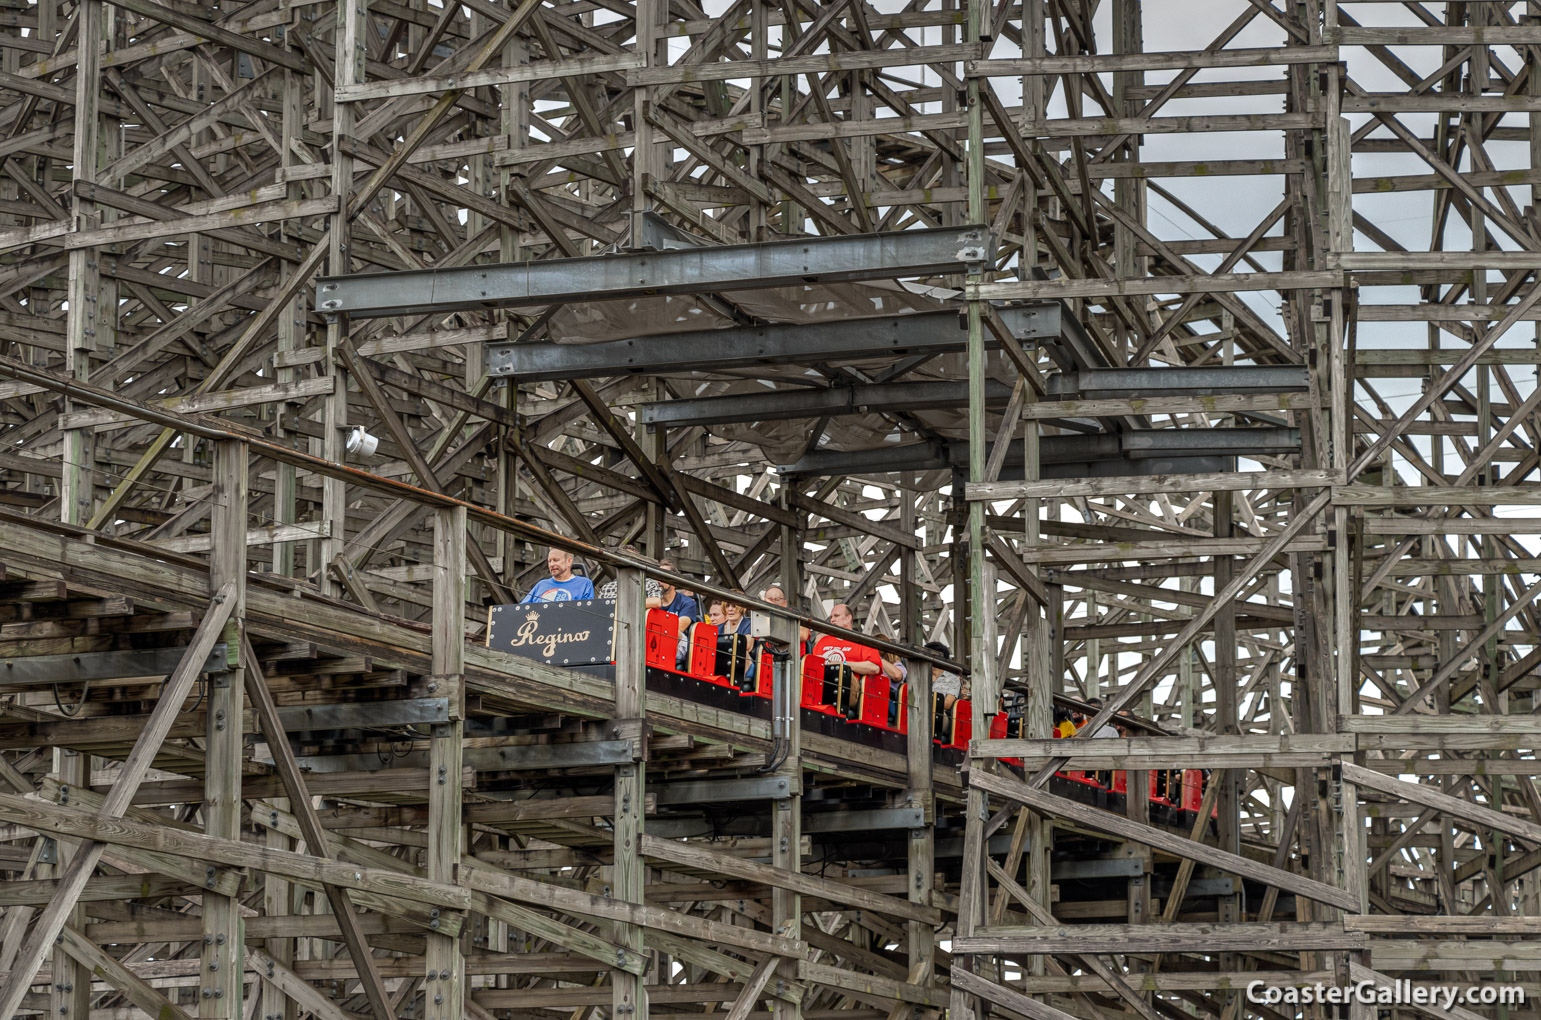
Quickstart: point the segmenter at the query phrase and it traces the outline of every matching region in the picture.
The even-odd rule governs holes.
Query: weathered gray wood
[[[76,959],[90,972],[98,976],[123,993],[127,999],[146,1014],[171,1020],[191,1020],[191,1015],[167,998],[163,993],[141,978],[116,958],[97,946],[76,929],[67,925],[60,932],[63,950]]]
[[[971,784],[1057,817],[1208,865],[1327,904],[1353,910],[1358,900],[1352,893],[1312,879],[1191,841],[1152,826],[1139,824],[1059,796],[1033,789],[1019,780],[977,772],[971,778]]]
[[[955,951],[967,953],[1001,953],[1032,954],[1077,952],[1090,953],[1146,953],[1204,951],[1284,951],[1363,948],[1368,944],[1365,934],[1345,931],[1341,924],[1277,924],[1239,923],[1224,924],[1008,926],[978,929],[972,937],[955,940]]]
[[[245,670],[246,691],[273,756],[276,767],[303,834],[308,852],[318,857],[333,858],[330,844],[279,716],[279,711],[260,669]],[[387,1020],[392,1014],[389,997],[347,891],[329,883],[324,889],[371,1008],[378,1020]],[[244,658],[254,664],[259,661],[250,646],[249,639],[245,639]]]
[[[97,818],[107,823],[122,816],[132,802],[134,792],[145,777],[165,734],[181,709],[209,654],[236,608],[237,581],[227,581],[214,596],[180,666],[169,679],[153,713],[104,801]],[[36,921],[8,976],[0,984],[0,1014],[15,1012],[32,978],[43,962],[107,846],[100,841],[90,841],[78,848],[56,891]],[[7,800],[21,800],[6,794]]]
[[[955,987],[964,992],[978,996],[994,1004],[1034,1020],[1073,1020],[1072,1015],[1017,991],[960,968],[953,973],[952,980]]]
[[[246,445],[230,438],[215,444],[211,520],[210,586],[234,582],[234,609],[224,628],[225,642],[231,653],[223,671],[210,674],[207,684],[208,712],[206,716],[203,812],[206,833],[229,840],[240,839],[241,829],[244,740],[244,673],[261,667],[246,658],[244,642],[247,563],[245,536],[249,505],[248,455]],[[204,898],[205,933],[201,950],[200,983],[212,993],[199,996],[198,1017],[213,1020],[240,1020],[244,1000],[240,965],[245,941],[239,905],[234,897],[212,894]]]
[[[1503,812],[1465,800],[1416,783],[1410,783],[1346,762],[1342,764],[1344,779],[1362,787],[1384,793],[1396,798],[1438,810],[1450,816],[1520,837],[1532,847],[1541,846],[1541,824],[1514,817]]]
[[[466,513],[462,508],[436,510],[433,520],[432,665],[437,691],[450,701],[450,722],[433,724],[431,731],[427,865],[427,879],[448,884],[455,883],[465,844],[461,785],[452,780],[463,768],[465,701],[465,603],[469,563]],[[464,957],[459,938],[433,932],[427,935],[425,993],[433,1004],[430,1014],[455,1020],[464,1013],[467,990]]]
[[[781,873],[734,857],[684,843],[643,835],[640,845],[644,856],[747,880],[761,881],[779,887],[900,918],[936,925],[942,922],[941,911],[933,907],[918,906],[908,901],[867,891],[831,880],[792,872]]]
[[[615,649],[615,718],[618,725],[644,725],[646,672],[646,617],[644,578],[641,571],[622,567],[617,573]],[[614,777],[613,852],[613,891],[616,899],[639,904],[645,901],[646,870],[643,859],[648,836],[644,833],[644,803],[646,786],[646,758],[639,747],[635,759],[616,766]],[[612,979],[611,1015],[649,1014],[648,990],[640,975],[620,971]],[[625,955],[641,954],[644,943],[643,930],[633,923],[618,923],[613,934]],[[745,1011],[758,994],[749,992],[753,979],[745,986]],[[772,957],[762,962],[768,975]]]

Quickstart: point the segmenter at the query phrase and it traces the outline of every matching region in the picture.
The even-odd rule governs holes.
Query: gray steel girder
[[[359,318],[497,307],[611,299],[638,295],[686,293],[884,278],[891,279],[960,272],[987,259],[995,246],[986,226],[966,226],[852,236],[812,237],[740,245],[646,251],[555,260],[327,277],[317,281],[316,311]]]

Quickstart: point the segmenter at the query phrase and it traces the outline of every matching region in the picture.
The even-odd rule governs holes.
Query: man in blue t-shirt
[[[647,601],[649,608],[659,608],[687,620],[696,620],[701,617],[695,599],[682,593],[670,582],[659,580],[661,593],[657,598],[650,597]],[[659,560],[659,567],[673,572],[676,568],[672,559],[666,557]]]
[[[540,602],[556,602],[591,599],[595,597],[593,585],[589,578],[572,574],[573,553],[552,546],[548,551],[547,562],[551,577],[538,582],[523,599],[523,603]]]

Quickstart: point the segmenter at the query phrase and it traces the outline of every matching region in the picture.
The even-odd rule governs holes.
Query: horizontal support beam
[[[815,451],[794,464],[780,467],[778,472],[787,476],[885,473],[960,468],[967,464],[967,446],[950,445],[944,453],[927,454],[930,443],[890,450],[860,451]],[[1225,458],[1212,456],[1147,458],[1135,459],[1119,456],[1109,460],[1045,462],[1041,470],[1041,479],[1081,479],[1099,477],[1122,477],[1147,474],[1168,475],[1214,474],[1228,470],[1234,464]],[[1007,455],[1001,473],[1000,482],[1020,481],[1023,475],[1019,441]]]
[[[908,411],[968,406],[967,382],[933,381],[848,386],[828,389],[779,389],[707,398],[675,400],[639,405],[642,422],[652,425],[691,426],[733,422],[751,422],[853,414],[868,411]],[[1010,397],[1011,387],[991,380],[986,387],[986,403],[1004,405]]]
[[[1226,851],[1062,797],[1036,790],[1019,780],[990,774],[976,769],[969,773],[971,786],[1043,812],[1119,838],[1148,845],[1152,848],[1320,902],[1357,912],[1359,899],[1355,893],[1279,868],[1272,867]]]
[[[1317,46],[1288,46],[1284,47],[1224,49],[1216,51],[1184,51],[1055,55],[1051,56],[969,60],[965,61],[965,74],[969,76],[1050,75],[1073,73],[1097,74],[1118,71],[1141,71],[1210,68],[1262,67],[1306,63],[1336,63],[1338,59],[1337,47]]]
[[[924,47],[896,47],[887,49],[859,50],[757,60],[703,61],[629,70],[625,76],[626,85],[633,88],[657,85],[729,80],[814,73],[823,74],[895,67],[911,67],[934,63],[951,64],[967,54],[981,55],[985,47],[978,44],[953,44]]]
[[[300,401],[335,392],[336,380],[335,376],[298,380],[292,383],[276,383],[244,387],[213,393],[198,393],[151,402],[156,405],[177,413],[190,414],[214,413],[248,406],[286,401]],[[60,414],[58,424],[61,429],[92,428],[101,429],[138,423],[134,414],[98,408]]]
[[[1425,972],[1447,970],[1490,972],[1497,970],[1541,971],[1541,942],[1482,941],[1468,942],[1450,940],[1399,940],[1377,940],[1371,944],[1371,960],[1376,968],[1387,971],[1404,971]]]
[[[337,86],[334,90],[335,102],[356,102],[430,94],[559,78],[601,74],[640,68],[645,64],[645,57],[632,53],[601,54],[558,61],[539,61],[521,65],[448,75],[401,78]]]
[[[1088,399],[1046,400],[1024,405],[1022,417],[1030,420],[1079,419],[1135,415],[1149,416],[1187,414],[1206,415],[1263,413],[1272,417],[1279,411],[1310,409],[1314,404],[1310,393],[1258,394],[1197,397],[1170,396]]]
[[[246,539],[246,546],[258,546],[336,537],[336,521],[314,521],[305,523],[266,525],[248,529]],[[194,533],[154,541],[155,545],[168,551],[182,553],[207,553],[212,549],[213,537],[211,533]]]
[[[763,243],[428,270],[327,277],[317,281],[317,311],[361,318],[628,297],[873,279],[891,279],[961,272],[992,257],[995,243],[985,226],[967,226],[866,235],[798,239]]]
[[[895,917],[931,924],[941,924],[942,916],[939,909],[809,874],[766,866],[712,850],[695,843],[674,841],[644,834],[639,841],[638,852],[648,858],[741,880],[763,882],[772,886]]]
[[[925,814],[922,808],[891,808],[885,809],[849,810],[804,813],[802,828],[805,833],[863,832],[883,830],[919,828],[925,826]]]
[[[953,952],[962,954],[1133,953],[1188,952],[1283,952],[1365,948],[1368,939],[1363,933],[1346,931],[1341,924],[1317,923],[1238,923],[1212,924],[1031,926],[981,927],[971,937],[954,939]]]
[[[1394,716],[1390,715],[1370,716],[1339,716],[1338,728],[1343,732],[1364,734],[1417,733],[1463,735],[1492,734],[1521,734],[1541,737],[1541,716],[1528,714],[1507,716],[1463,714],[1441,716]]]
[[[1157,475],[1102,478],[1067,484],[1063,481],[972,483],[967,484],[966,495],[969,500],[1005,500],[1010,499],[1145,494],[1165,492],[1236,491],[1272,489],[1317,488],[1330,486],[1342,476],[1338,472],[1316,469],[1255,472],[1226,472],[1207,475]]]
[[[1060,279],[971,284],[965,287],[965,298],[983,300],[1042,300],[1133,296],[1329,289],[1344,287],[1347,282],[1344,274],[1324,271],[1292,271],[1273,273],[1239,273],[1122,279]],[[1162,119],[1131,121],[1127,129],[1129,133],[1147,132]],[[1127,130],[1115,123],[1097,129],[1109,134]],[[1046,126],[1050,134],[1058,125],[1051,122]],[[1277,124],[1268,129],[1281,129],[1287,125]],[[1233,125],[1225,130],[1240,130]]]
[[[1039,447],[1043,478],[1052,479],[1149,474],[1210,474],[1224,471],[1231,463],[1223,458],[1289,455],[1300,450],[1298,429],[1264,427],[1232,429],[1158,429],[1088,435],[1058,435],[1041,437]],[[778,473],[787,476],[934,470],[968,466],[968,444],[962,441],[947,443],[928,442],[863,451],[813,450],[792,464],[777,466]],[[1021,442],[1017,440],[1008,450],[1003,465],[1020,469],[1023,459]],[[1003,471],[1001,482],[1021,475]]]
[[[966,322],[953,312],[930,312],[903,316],[678,332],[593,344],[538,343],[486,345],[486,372],[493,376],[515,376],[524,381],[589,378],[630,373],[720,369],[756,365],[964,351],[967,340]],[[1061,325],[1061,306],[1052,303],[1000,311],[1016,339],[1027,341],[1059,336]]]
[[[1541,43],[1541,26],[1451,26],[1436,27],[1363,27],[1359,26],[1331,27],[1322,30],[1323,41],[1329,45],[1362,46],[1413,45],[1442,46],[1481,45],[1494,47]]]
[[[514,771],[577,768],[607,765],[630,764],[636,760],[633,741],[628,740],[609,740],[554,744],[538,744],[507,747],[472,748],[465,754],[466,761],[482,768]],[[302,767],[322,772],[367,765],[368,755],[301,757],[299,761]],[[420,760],[426,765],[427,752],[416,751],[396,760],[415,765]]]
[[[1301,446],[1299,429],[1272,427],[1222,429],[1141,429],[1115,434],[1093,435],[1045,436],[1040,441],[1040,460],[1046,464],[1096,460],[1158,458],[1177,456],[1191,457],[1284,455],[1297,452]]]
[[[661,805],[670,805],[700,803],[718,803],[737,800],[783,799],[801,792],[792,788],[792,780],[786,776],[769,776],[752,778],[673,782],[654,786],[652,790]]]
[[[1442,793],[1418,783],[1411,783],[1345,762],[1341,765],[1343,781],[1402,800],[1439,811],[1448,816],[1515,836],[1533,847],[1541,845],[1541,825],[1511,816],[1502,811],[1472,803],[1462,798]]]
[[[1381,486],[1350,484],[1333,486],[1333,502],[1339,506],[1379,506],[1383,507],[1446,506],[1541,505],[1541,484],[1523,484],[1475,487],[1435,486]]]
[[[1351,735],[1254,736],[1172,737],[1108,738],[1092,740],[1040,739],[1018,738],[975,740],[970,747],[973,757],[1020,758],[1027,769],[1035,770],[1057,759],[1069,758],[1073,769],[1123,770],[1200,768],[1209,769],[1241,768],[1248,769],[1311,768],[1334,765],[1338,757],[1355,751],[1355,742]],[[1174,621],[1174,632],[1182,621]]]
[[[418,698],[410,699],[285,707],[277,709],[279,719],[286,732],[294,732],[442,723],[450,722],[448,698]]]
[[[53,655],[24,656],[0,659],[0,687],[167,676],[177,667],[187,647],[169,647],[156,649],[69,653]],[[227,645],[222,642],[216,645],[200,669],[204,672],[219,672],[227,670]]]
[[[1113,368],[1094,368],[1048,376],[1044,382],[1050,396],[1068,397],[1074,395],[1087,399],[1146,398],[1156,396],[1198,396],[1264,393],[1305,392],[1309,388],[1307,368],[1300,366],[1211,366],[1207,367]]]
[[[1105,562],[1145,561],[1150,559],[1257,555],[1266,547],[1268,539],[1260,537],[1218,539],[1178,539],[1143,541],[1084,542],[1068,544],[1014,546],[1022,562],[1044,566],[1058,566]],[[1327,544],[1325,536],[1311,536],[1291,541],[1281,552],[1287,553],[1326,551]],[[1073,638],[1077,632],[1095,624],[1083,624],[1078,621],[1066,625],[1066,633]],[[1284,626],[1286,622],[1264,617],[1276,626]],[[1243,603],[1242,608],[1250,611],[1255,608],[1253,603]]]
[[[973,740],[969,753],[975,757],[1055,756],[1070,758],[1166,754],[1186,755],[1195,760],[1238,754],[1301,752],[1320,754],[1352,754],[1356,748],[1353,736],[1346,734],[1312,734],[1271,736],[1257,734],[1192,737],[1150,737],[1079,739],[1049,739],[1015,738]]]
[[[347,773],[341,772],[322,774],[313,773],[307,776],[307,787],[313,796],[348,797],[395,792],[411,789],[427,790],[431,782],[430,769],[393,768],[385,771]],[[197,800],[203,795],[204,785],[201,780],[169,780],[144,783],[134,797],[134,805],[162,807]],[[276,775],[249,775],[244,778],[242,788],[243,796],[248,798],[283,797],[286,791]],[[474,789],[476,785],[475,769],[462,768],[461,785],[463,789]]]
[[[1051,880],[1056,882],[1082,879],[1125,878],[1137,877],[1144,874],[1144,862],[1137,858],[1121,857],[1115,858],[1053,861],[1051,865]]]

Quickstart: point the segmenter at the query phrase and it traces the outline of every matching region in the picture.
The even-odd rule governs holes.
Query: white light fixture
[[[350,454],[362,457],[368,457],[374,455],[379,445],[379,438],[369,433],[361,426],[355,426],[350,430],[346,443],[346,451]]]

